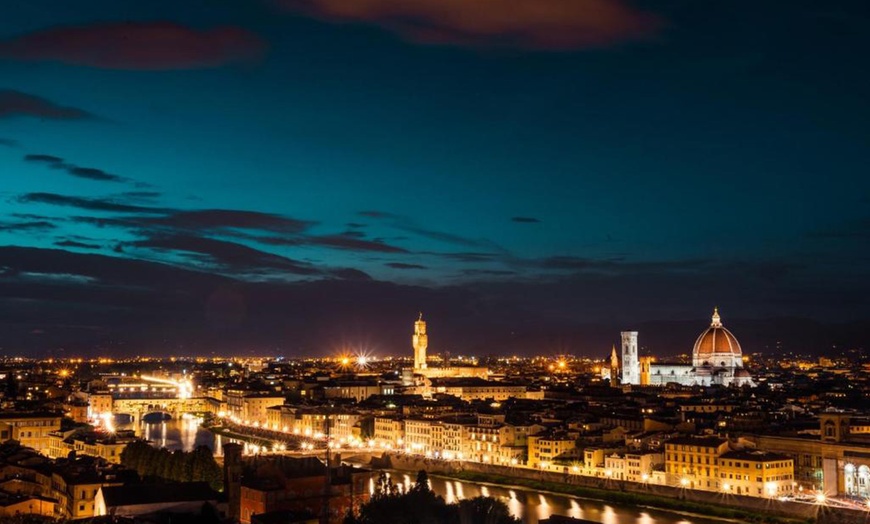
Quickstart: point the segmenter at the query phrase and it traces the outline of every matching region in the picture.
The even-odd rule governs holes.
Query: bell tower
[[[621,384],[640,385],[640,369],[638,351],[638,331],[626,331],[621,333],[621,353],[622,357],[621,361],[622,369]]]
[[[426,330],[426,323],[422,317],[422,313],[420,313],[418,319],[414,325],[414,334],[412,338],[412,344],[414,351],[414,370],[423,370],[427,368],[426,355],[428,344],[428,338]]]

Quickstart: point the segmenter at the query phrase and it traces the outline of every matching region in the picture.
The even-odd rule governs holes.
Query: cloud
[[[473,263],[497,261],[502,255],[496,253],[476,252],[456,252],[454,253],[426,253],[429,254],[436,255],[442,257],[461,262]]]
[[[62,158],[53,155],[39,154],[28,154],[23,157],[25,161],[49,164],[52,168],[63,170],[74,177],[96,181],[112,182],[119,183],[129,183],[133,181],[126,178],[116,175],[108,173],[100,169],[88,167],[84,167],[64,162]]]
[[[100,169],[68,165],[70,166],[62,166],[68,173],[76,177],[81,178],[98,181],[103,181],[123,183],[129,181],[122,177],[108,173]]]
[[[225,229],[245,229],[258,230],[276,233],[300,233],[310,228],[316,222],[295,219],[275,214],[247,211],[216,209],[204,209],[206,210],[182,211],[175,211],[164,217],[143,219],[144,224],[194,231],[213,231]]]
[[[392,213],[380,211],[372,210],[367,210],[356,213],[360,216],[371,218],[381,219],[390,218],[399,218],[399,216]],[[358,223],[357,227],[362,227],[364,226]]]
[[[516,217],[511,217],[511,221],[519,223],[540,223],[541,221],[536,218],[530,217],[514,216]]]
[[[24,160],[30,162],[35,162],[53,164],[59,164],[63,163],[63,159],[59,157],[51,155],[39,154],[28,154],[24,156]]]
[[[101,249],[102,246],[95,244],[90,244],[68,239],[60,241],[54,243],[55,246],[68,248],[91,249]]]
[[[0,232],[22,232],[45,231],[55,229],[57,226],[51,222],[44,220],[35,220],[31,221],[14,223],[4,223],[0,222]]]
[[[167,213],[169,210],[157,208],[121,203],[108,199],[66,196],[54,193],[37,192],[24,194],[18,198],[19,202],[24,203],[38,203],[51,205],[73,207],[93,211],[125,213]]]
[[[427,269],[426,266],[421,265],[417,264],[412,264],[397,262],[391,262],[385,264],[386,266],[397,269],[409,269],[407,270],[416,269]]]
[[[144,240],[133,242],[129,244],[139,248],[185,252],[203,255],[207,258],[196,259],[206,266],[213,265],[212,270],[248,273],[271,273],[277,271],[300,275],[319,275],[321,271],[309,264],[259,250],[240,244],[216,239],[187,235],[173,235],[169,236],[157,236]]]
[[[220,27],[202,30],[165,22],[112,22],[82,26],[55,27],[22,35],[0,42],[0,58],[24,61],[47,61],[106,69],[135,70],[170,70],[210,68],[257,59],[265,50],[265,44],[259,37],[244,29],[236,27]]]
[[[44,98],[14,90],[0,90],[0,119],[18,116],[29,116],[37,118],[57,120],[81,120],[95,118],[91,113],[77,108],[60,106]]]
[[[275,0],[284,9],[331,21],[375,24],[409,40],[422,43],[534,49],[570,50],[606,47],[624,42],[650,38],[663,24],[657,16],[634,8],[623,0],[479,0],[475,1],[461,0]]]
[[[304,240],[311,245],[347,250],[376,252],[387,253],[408,253],[408,251],[399,247],[390,245],[378,240],[365,240],[344,235],[327,235],[325,236],[318,236],[308,237]]]
[[[19,146],[18,142],[12,139],[0,138],[0,146],[14,148]]]

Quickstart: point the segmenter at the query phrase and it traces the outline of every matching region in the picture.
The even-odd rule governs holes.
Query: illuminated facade
[[[742,348],[732,333],[723,326],[717,307],[713,313],[710,326],[697,339],[693,348],[691,364],[675,363],[657,363],[650,357],[638,358],[637,331],[622,332],[622,350],[619,364],[621,372],[619,376],[622,384],[662,386],[671,383],[690,386],[694,385],[709,386],[713,385],[754,387],[756,385],[748,371],[743,368]]]
[[[437,378],[444,378],[475,377],[484,379],[488,377],[488,368],[479,366],[458,366],[430,367],[427,363],[427,356],[428,342],[427,325],[421,313],[414,324],[414,332],[412,336],[412,345],[414,353],[414,364],[412,368],[404,370],[403,379],[405,385],[417,385],[425,388],[421,393],[426,396],[431,396],[430,384],[428,379]]]
[[[731,451],[719,456],[720,487],[723,492],[760,497],[777,497],[791,495],[794,490],[794,463],[792,459],[784,455],[761,451]]]
[[[10,412],[0,414],[0,443],[12,440],[18,441],[23,446],[32,448],[42,453],[47,453],[50,447],[49,436],[52,432],[60,431],[61,415],[53,413],[20,413]]]
[[[718,469],[718,460],[720,456],[729,451],[728,439],[716,437],[683,437],[670,440],[665,443],[665,465],[668,484],[693,489],[715,491],[720,490],[720,481]]]
[[[415,371],[425,370],[427,366],[426,358],[427,360],[428,337],[426,330],[426,323],[422,317],[422,313],[420,313],[418,319],[414,325],[414,333],[412,339],[412,344],[414,351],[414,367]]]

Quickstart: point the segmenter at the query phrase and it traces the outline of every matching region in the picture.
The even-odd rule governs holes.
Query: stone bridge
[[[186,413],[211,412],[212,406],[207,397],[181,399],[171,397],[167,398],[112,398],[111,412],[116,415],[123,414],[131,416],[134,427],[138,427],[144,416],[153,413],[167,413],[175,419]]]

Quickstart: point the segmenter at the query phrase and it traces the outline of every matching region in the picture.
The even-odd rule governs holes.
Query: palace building
[[[640,357],[638,353],[638,331],[621,332],[621,353],[617,354],[615,347],[611,357],[611,369],[605,371],[605,375],[610,377],[614,384],[617,380],[622,384],[663,386],[670,383],[690,386],[694,385],[707,386],[715,385],[732,386],[756,386],[748,370],[743,368],[742,348],[734,335],[723,326],[717,307],[713,313],[711,325],[698,336],[692,351],[692,363],[658,363],[651,357]]]
[[[488,368],[481,366],[429,366],[427,359],[428,340],[427,323],[423,319],[422,312],[414,324],[414,331],[412,337],[412,345],[414,353],[414,363],[413,368],[407,368],[403,370],[403,380],[407,385],[423,383],[426,387],[431,387],[431,378],[470,378],[474,377],[484,379],[488,378]]]

